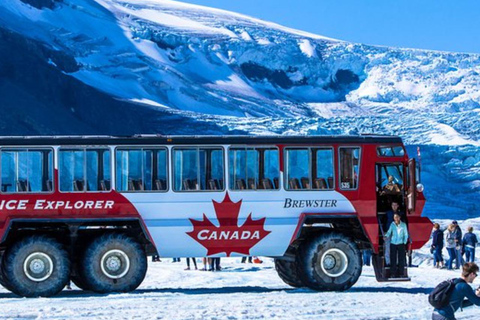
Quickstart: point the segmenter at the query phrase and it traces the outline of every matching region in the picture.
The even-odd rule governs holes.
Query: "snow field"
[[[172,263],[170,258],[164,258],[161,262],[149,263],[149,270],[143,284],[133,293],[101,295],[77,290],[65,290],[56,297],[31,299],[19,298],[2,288],[0,294],[2,309],[0,319],[324,319],[361,320],[386,319],[430,319],[432,310],[427,301],[427,295],[436,284],[445,279],[458,276],[458,271],[437,270],[426,264],[409,270],[412,282],[377,283],[372,267],[365,267],[359,281],[347,292],[327,292],[321,293],[306,289],[295,289],[284,284],[277,276],[272,259],[264,258],[264,264],[240,264],[240,258],[222,258],[223,271],[219,272],[197,271],[183,271],[186,266],[184,258],[180,263]],[[457,314],[457,319],[473,319],[480,311],[473,307]],[[201,259],[197,259],[198,266],[202,266]]]

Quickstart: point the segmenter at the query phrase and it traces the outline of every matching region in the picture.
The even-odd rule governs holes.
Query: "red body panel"
[[[378,144],[366,144],[362,146],[359,176],[359,188],[356,190],[343,190],[339,188],[340,183],[338,174],[335,175],[335,190],[347,198],[352,204],[365,232],[373,247],[375,253],[378,253],[379,241],[380,234],[377,213],[376,163],[403,163],[406,167],[409,159],[407,153],[402,157],[382,157],[378,156],[377,151]],[[407,220],[408,218],[409,233],[412,240],[412,249],[420,249],[429,239],[432,226],[432,222],[427,218],[421,216],[426,200],[423,194],[417,192],[416,205],[416,209],[414,213],[408,213]],[[298,237],[300,229],[309,213],[305,213],[300,216],[296,231],[292,238],[292,243]],[[334,154],[335,162],[335,172],[339,173],[338,145],[336,145]],[[339,213],[334,215],[341,217],[343,213]]]
[[[11,220],[16,219],[83,219],[128,218],[135,218],[141,221],[141,217],[135,207],[121,194],[115,191],[105,192],[62,192],[56,191],[52,193],[22,193],[0,194],[0,239],[3,239]],[[58,175],[55,173],[55,180],[58,181]],[[56,190],[58,190],[58,184],[56,183]]]

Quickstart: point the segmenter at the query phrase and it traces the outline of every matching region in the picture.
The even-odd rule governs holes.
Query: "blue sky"
[[[342,40],[370,44],[461,52],[471,52],[480,53],[480,0],[326,0],[181,0],[186,2],[224,9],[245,14],[291,27]]]

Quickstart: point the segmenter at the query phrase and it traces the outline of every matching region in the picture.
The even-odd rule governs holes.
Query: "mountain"
[[[36,134],[117,134],[128,135],[136,133],[185,134],[364,134],[368,133],[400,135],[408,146],[410,155],[415,155],[417,146],[422,149],[423,180],[428,198],[425,214],[434,217],[459,219],[478,216],[480,185],[480,55],[382,47],[345,42],[292,29],[231,12],[165,0],[11,0],[0,3],[0,119],[0,135]]]

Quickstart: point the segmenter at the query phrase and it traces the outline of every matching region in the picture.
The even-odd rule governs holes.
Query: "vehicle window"
[[[401,190],[404,184],[402,168],[403,168],[401,164],[390,164],[386,165],[382,165],[381,174],[380,186],[382,190],[389,182],[388,178],[391,176],[393,177],[393,181],[390,183],[394,183],[397,184]]]
[[[360,158],[360,148],[356,147],[339,147],[340,163],[340,188],[346,190],[357,189],[358,187],[359,172]]]
[[[140,148],[136,149],[116,149],[116,190],[130,192],[143,192],[150,191],[155,192],[166,191],[168,187],[167,184],[167,150],[162,148],[158,149],[148,148]]]
[[[173,151],[174,177],[174,191],[220,191],[224,190],[224,169],[223,150],[220,148],[175,148]]]
[[[229,188],[233,190],[275,190],[279,189],[279,153],[277,148],[231,148],[229,151],[229,166],[230,170],[229,175]]]
[[[334,189],[334,181],[333,148],[296,148],[286,150],[287,173],[286,190],[330,190]]]
[[[333,149],[329,148],[330,149],[313,149],[313,156],[315,160],[313,162],[314,166],[314,170],[312,170],[314,176],[312,180],[313,181],[312,185],[313,189],[318,189],[322,190],[329,189],[334,189],[334,178]]]
[[[51,149],[43,149],[31,150],[25,149],[21,150],[7,149],[3,149],[1,153],[1,167],[2,171],[1,178],[1,192],[48,192],[53,191],[53,153]]]
[[[311,165],[310,162],[310,150],[307,148],[300,149],[287,149],[286,152],[287,174],[286,185],[286,189],[290,190],[311,189],[312,182],[310,170]]]
[[[379,147],[377,148],[377,152],[379,156],[388,157],[395,157],[404,156],[405,154],[404,148],[401,146],[392,146],[390,147]]]
[[[76,192],[95,191],[109,191],[111,188],[111,174],[110,149],[83,149],[60,149],[58,154],[59,160],[59,177],[60,191]]]

